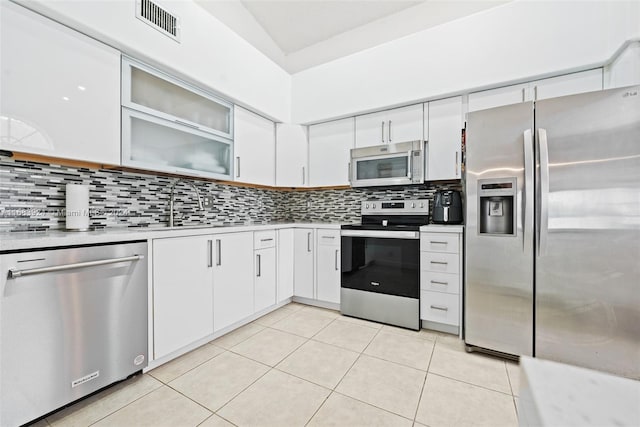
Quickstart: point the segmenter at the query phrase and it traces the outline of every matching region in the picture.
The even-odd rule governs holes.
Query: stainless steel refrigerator
[[[609,372],[633,378],[640,378],[640,87],[628,87],[524,103],[469,113],[467,122],[466,167],[466,228],[465,341],[467,345],[514,355],[529,355]]]

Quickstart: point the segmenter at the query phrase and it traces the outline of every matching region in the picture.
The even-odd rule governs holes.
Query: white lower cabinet
[[[310,228],[294,229],[294,296],[311,299],[315,299],[314,284],[314,266],[315,262],[314,239],[314,229]]]
[[[277,261],[278,265],[277,278],[277,302],[280,303],[294,296],[294,229],[282,229],[277,232],[278,245],[277,243]]]
[[[213,296],[212,269],[209,256],[209,246],[210,236],[193,236],[153,240],[153,337],[153,358],[158,359],[213,333]]]
[[[317,229],[317,236],[316,295],[317,300],[338,304],[340,303],[341,258],[340,245],[340,230],[333,230]]]
[[[254,302],[254,291],[253,268],[247,268],[253,265],[253,232],[241,232],[237,233],[220,234],[211,236],[213,243],[213,320],[214,331],[219,331],[253,314]]]
[[[276,231],[254,232],[254,312],[261,311],[276,304],[276,268],[277,266]]]
[[[462,286],[462,228],[449,226],[428,226],[422,228],[420,236],[420,267],[421,271],[420,276],[421,293],[420,298],[420,315],[421,319],[428,322],[427,327],[461,334]],[[425,229],[432,230],[425,233]]]

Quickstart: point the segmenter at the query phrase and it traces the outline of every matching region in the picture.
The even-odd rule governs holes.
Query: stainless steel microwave
[[[419,184],[424,182],[425,174],[425,141],[413,141],[409,142],[382,145],[351,149],[351,158],[349,176],[351,187],[357,187],[399,185]]]

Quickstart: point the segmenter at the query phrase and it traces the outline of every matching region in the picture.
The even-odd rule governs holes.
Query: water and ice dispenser
[[[478,227],[479,234],[494,235],[516,235],[516,193],[517,189],[515,176],[514,178],[490,179],[478,180]]]

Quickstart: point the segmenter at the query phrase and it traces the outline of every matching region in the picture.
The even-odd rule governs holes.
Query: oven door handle
[[[419,239],[419,232],[407,231],[394,231],[372,230],[341,230],[341,236],[350,237],[361,237],[382,238],[405,239]]]

